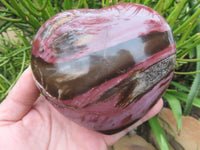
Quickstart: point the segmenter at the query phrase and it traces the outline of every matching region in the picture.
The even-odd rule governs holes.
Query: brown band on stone
[[[175,65],[175,55],[173,55],[151,66],[144,71],[143,72],[139,71],[135,72],[127,78],[123,80],[118,84],[101,95],[101,97],[96,101],[92,103],[87,104],[85,107],[87,107],[94,103],[103,102],[117,95],[118,94],[120,94],[119,100],[117,104],[116,103],[116,107],[120,107],[124,108],[130,104],[132,102],[139,99],[150,90],[160,81],[166,77],[172,72]]]
[[[119,44],[113,47],[103,50],[91,53],[78,59],[68,61],[61,63],[47,63],[39,57],[32,56],[32,68],[37,81],[43,86],[45,90],[55,97],[59,99],[65,100],[73,98],[81,94],[86,92],[92,88],[97,86],[128,71],[133,68],[135,64],[144,60],[151,55],[163,50],[171,44],[170,41],[173,41],[170,36],[166,36],[170,30],[165,32],[155,32]],[[57,51],[58,54],[60,49],[66,47],[62,43],[56,42]],[[155,46],[155,40],[159,41]],[[73,55],[73,49],[70,53]],[[103,96],[108,97],[109,94]],[[72,48],[75,49],[77,48],[75,47]]]
[[[173,35],[172,36],[171,32],[153,32],[151,33],[146,35],[142,37],[142,39],[145,44],[145,53],[148,55],[152,55],[158,52],[163,50],[164,49],[169,45],[173,45],[174,44]]]
[[[113,57],[106,57],[106,59],[103,55],[90,55],[84,62],[84,58],[76,61],[71,64],[70,65],[69,69],[71,69],[72,74],[66,74],[68,73],[65,69],[62,74],[62,68],[65,68],[68,62],[56,64],[51,64],[44,62],[41,58],[37,58],[32,55],[32,67],[36,78],[39,83],[53,96],[62,99],[69,99],[80,94],[85,92],[92,88],[105,82],[110,79],[115,77],[126,72],[132,68],[135,64],[133,59],[129,52],[125,50],[120,50],[118,54]],[[65,92],[65,93],[59,95],[59,89]],[[81,66],[85,63],[88,63],[88,66]],[[56,70],[56,67],[61,68]],[[80,70],[84,68],[86,70]],[[40,72],[39,69],[37,69],[40,68]]]

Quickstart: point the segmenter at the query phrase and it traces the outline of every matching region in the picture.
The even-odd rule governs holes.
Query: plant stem
[[[41,12],[35,12],[30,6],[27,2],[28,1],[20,0],[19,0],[28,11],[33,15],[37,17],[41,17]]]
[[[200,62],[200,59],[185,59],[178,58],[175,60],[179,61],[186,62]]]
[[[41,7],[40,9],[39,7],[39,11],[43,11],[46,7],[49,1],[50,0],[44,0],[44,2],[42,6]]]
[[[9,22],[7,21],[1,25],[0,28],[0,33],[1,33],[7,30],[13,23],[14,22]]]
[[[48,5],[47,9],[46,9],[49,15],[49,18],[53,16],[54,14],[55,16],[55,12],[52,5],[51,1],[48,1]]]
[[[190,26],[191,21],[192,23],[194,19],[195,20],[200,14],[200,9],[196,9],[198,10],[186,21],[172,33],[176,34],[175,35],[179,33],[184,31],[184,33],[186,29],[187,31],[186,27],[187,29],[189,24]]]
[[[15,19],[2,16],[0,16],[0,19],[11,22],[22,22],[22,21],[21,17],[20,19]]]
[[[35,9],[41,12],[45,9],[47,5],[49,0],[42,0],[44,1],[42,6],[40,6],[36,0],[33,0],[33,2],[29,0],[26,1]],[[34,2],[37,6],[36,6],[32,3]]]
[[[149,5],[149,3],[153,2],[150,0],[145,0],[144,3],[144,5]]]
[[[0,74],[0,78],[1,78],[9,85],[11,85],[11,82],[6,79],[2,74]]]
[[[183,0],[181,1],[176,5],[174,9],[169,16],[168,15],[167,21],[171,27],[172,28],[173,28],[176,21],[178,17],[183,9],[183,8],[185,5],[187,1],[188,0]]]
[[[18,12],[14,9],[4,0],[0,0],[6,7],[7,8],[13,13],[17,15],[18,15]]]
[[[185,41],[180,44],[178,42],[177,49],[179,49],[183,47],[189,43],[194,41],[198,39],[199,37],[200,39],[200,33],[197,33],[195,34],[186,41]]]
[[[159,0],[154,8],[155,10],[161,14],[161,12],[163,9],[163,2],[164,4],[163,0]]]
[[[17,0],[9,0],[12,5],[18,13],[21,18],[32,25],[35,29],[37,29],[41,26],[39,21],[34,18],[34,17],[26,13],[24,13],[24,12],[20,7],[16,1]]]
[[[188,45],[187,47],[187,45],[181,48],[184,50],[179,51],[179,55],[177,52],[177,58],[183,57],[182,58],[189,53],[192,49],[196,47],[196,45],[200,44],[200,38],[198,39],[196,39],[194,43],[193,41],[193,43]]]
[[[174,72],[174,74],[185,75],[198,74],[200,73],[200,68],[198,71],[188,72]]]
[[[64,0],[64,10],[68,10],[73,8],[73,1],[71,0]]]
[[[15,84],[16,82],[19,78],[23,72],[25,64],[25,60],[26,56],[25,54],[26,54],[24,50],[23,55],[23,59],[22,60],[20,72],[18,74],[15,80],[10,86],[4,94],[3,98],[4,97],[5,97]]]

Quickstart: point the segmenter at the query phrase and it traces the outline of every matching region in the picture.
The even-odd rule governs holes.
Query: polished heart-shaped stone
[[[170,27],[162,16],[152,9],[142,5],[129,3],[125,3],[100,9],[81,9],[65,11],[56,15],[48,20],[39,30],[34,39],[32,48],[31,65],[35,81],[37,85],[45,97],[64,115],[82,126],[107,134],[112,134],[122,130],[138,120],[146,114],[163,94],[171,81],[175,64],[175,44]]]

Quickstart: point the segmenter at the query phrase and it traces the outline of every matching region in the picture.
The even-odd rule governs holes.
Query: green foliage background
[[[96,8],[96,9],[109,6],[118,3],[123,3],[127,2],[132,3],[137,3],[146,5],[158,11],[168,22],[172,29],[177,46],[177,54],[175,74],[173,79],[169,87],[163,97],[170,106],[177,121],[178,130],[181,130],[181,115],[188,115],[193,105],[200,108],[200,94],[199,90],[200,84],[200,1],[196,0],[118,0],[51,0],[0,0],[0,101],[2,101],[16,82],[23,72],[30,64],[30,54],[32,41],[37,31],[44,22],[54,15],[64,10],[82,8]],[[159,140],[163,136],[165,140],[166,138],[161,130],[155,130],[160,147],[165,150],[170,149],[166,141],[164,145],[163,140]],[[152,129],[160,128],[156,118],[149,121]],[[13,40],[8,33],[8,30],[12,30],[16,35],[17,39]]]

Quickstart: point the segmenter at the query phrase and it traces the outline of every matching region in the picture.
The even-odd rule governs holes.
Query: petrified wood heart
[[[94,130],[107,134],[115,133],[129,126],[145,115],[163,94],[171,81],[175,64],[175,44],[171,30],[166,21],[156,12],[150,8],[142,5],[132,4],[120,4],[98,10],[90,9],[85,9],[71,10],[60,13],[51,18],[41,27],[36,36],[32,48],[32,60],[31,64],[35,80],[41,91],[45,96],[62,114],[81,125]]]

